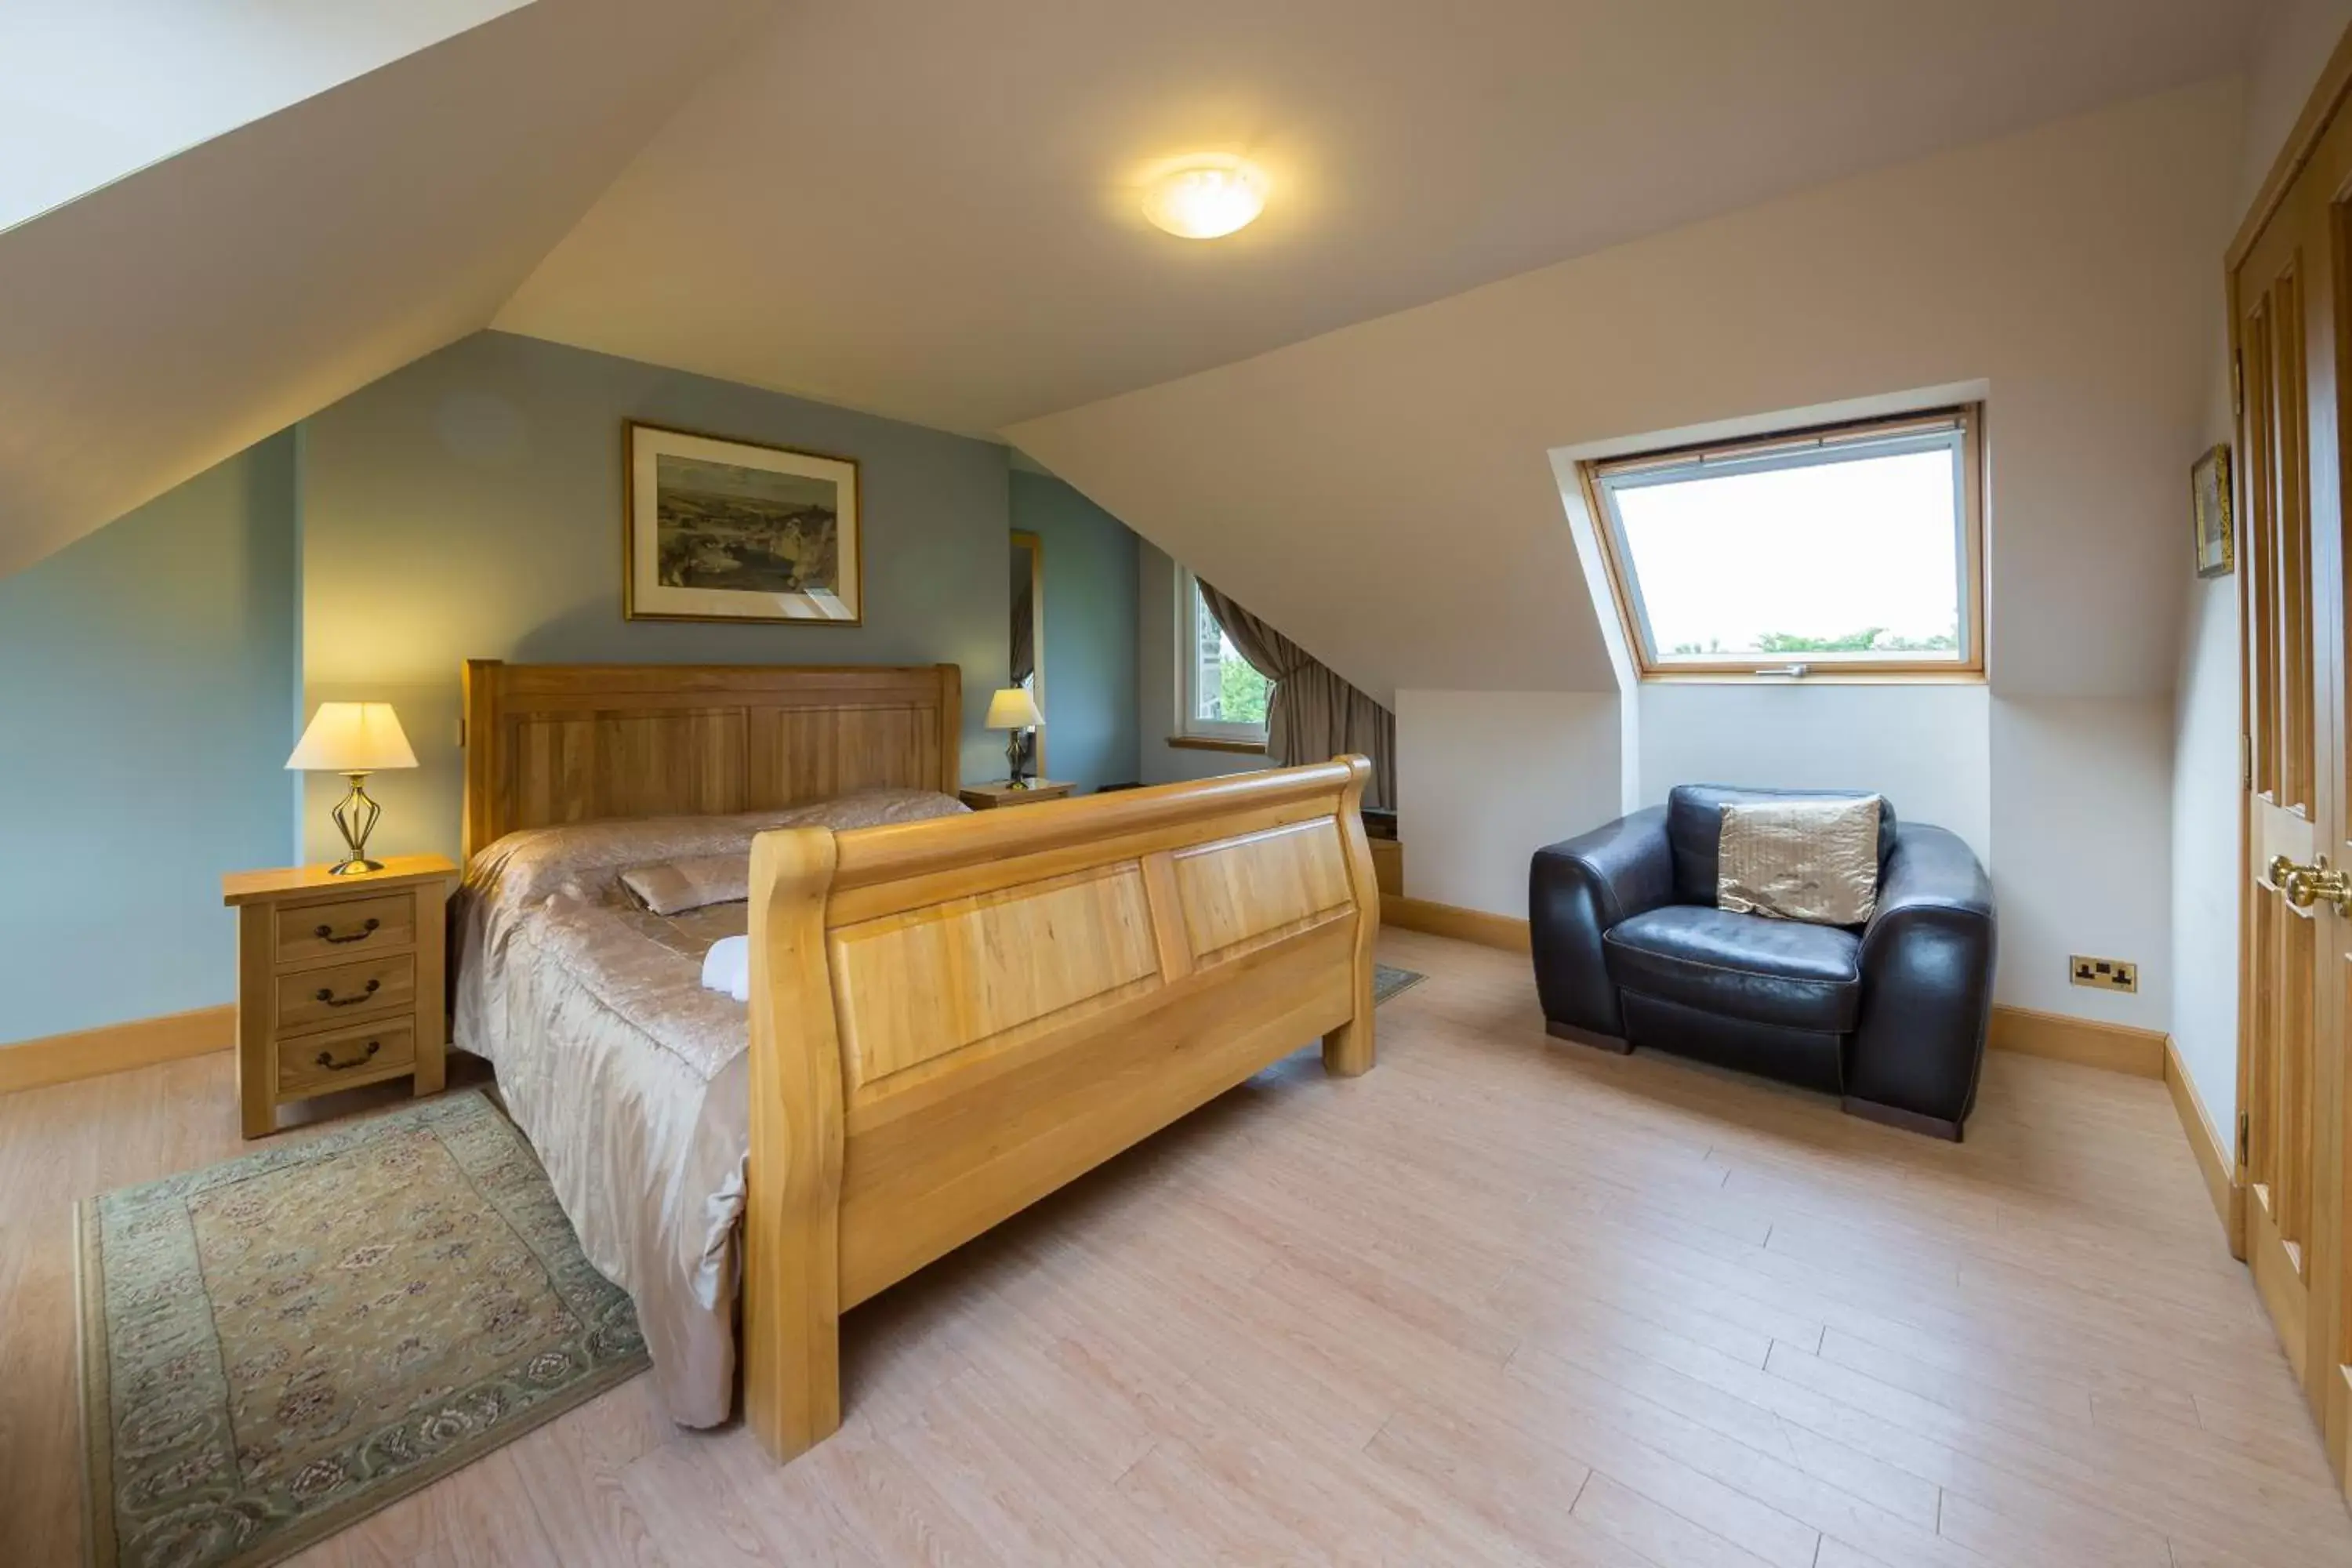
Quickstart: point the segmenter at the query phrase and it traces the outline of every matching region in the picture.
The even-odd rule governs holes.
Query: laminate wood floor
[[[1545,1038],[1523,959],[1404,931],[1384,934],[1381,956],[1431,976],[1380,1012],[1381,1067],[1362,1080],[1332,1082],[1303,1054],[849,1317],[844,1333],[848,1424],[837,1439],[779,1470],[740,1428],[699,1435],[670,1427],[642,1378],[362,1523],[299,1560],[314,1564],[1162,1563],[1315,1562],[1860,1568],[1860,1564],[2352,1564],[2352,1528],[2244,1271],[2231,1261],[2162,1087],[2032,1058],[1993,1058],[1967,1144],[1955,1148],[1843,1117],[1827,1101],[1646,1056],[1615,1059]],[[238,1152],[229,1058],[218,1056],[0,1100],[0,1561],[77,1561],[79,1468],[68,1211],[73,1198]]]

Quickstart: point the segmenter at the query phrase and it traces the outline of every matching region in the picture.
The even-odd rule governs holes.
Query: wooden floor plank
[[[1984,1563],[2352,1564],[2352,1525],[2242,1268],[2230,1259],[2162,1086],[2037,1058],[1993,1057],[1967,1142],[1955,1147],[1843,1117],[1830,1100],[1644,1054],[1616,1058],[1546,1037],[1523,957],[1392,931],[1381,955],[1431,977],[1380,1011],[1381,1069],[1334,1083],[1306,1051],[845,1318],[843,1352],[849,1417],[838,1440],[780,1470],[741,1428],[690,1433],[668,1426],[646,1381],[614,1391],[312,1550],[311,1568],[450,1568],[482,1562],[683,1568],[697,1564],[1402,1561],[1608,1568],[1980,1568]],[[228,1058],[215,1056],[0,1098],[0,1516],[34,1563],[78,1558],[79,1469],[68,1213],[77,1198],[241,1153]],[[282,1140],[405,1102],[396,1085],[305,1108]]]

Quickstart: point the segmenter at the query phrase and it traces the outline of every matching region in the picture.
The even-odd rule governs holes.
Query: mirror
[[[1045,622],[1043,540],[1035,533],[1014,530],[1011,534],[1010,567],[1011,613],[1009,671],[1011,685],[1027,688],[1042,713],[1046,707],[1043,651]],[[1042,726],[1023,736],[1024,775],[1040,783],[1047,781],[1045,738]]]

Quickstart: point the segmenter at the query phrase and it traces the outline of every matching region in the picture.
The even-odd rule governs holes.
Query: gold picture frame
[[[864,552],[860,475],[857,460],[628,420],[624,426],[624,608],[625,619],[859,626],[863,624]]]
[[[2232,574],[2235,564],[2231,448],[2225,443],[2210,448],[2192,465],[2191,479],[2193,563],[2198,578],[2214,578]]]

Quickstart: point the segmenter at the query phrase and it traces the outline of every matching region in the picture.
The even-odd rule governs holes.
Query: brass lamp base
[[[1031,787],[1029,783],[1023,775],[1023,731],[1013,731],[1010,735],[1007,747],[1008,763],[1007,788],[1016,790],[1025,790]]]
[[[366,842],[381,816],[381,806],[363,791],[364,773],[346,773],[351,784],[350,792],[333,809],[331,816],[343,837],[349,853],[347,858],[330,868],[330,875],[351,876],[383,870],[383,863],[365,857]]]

